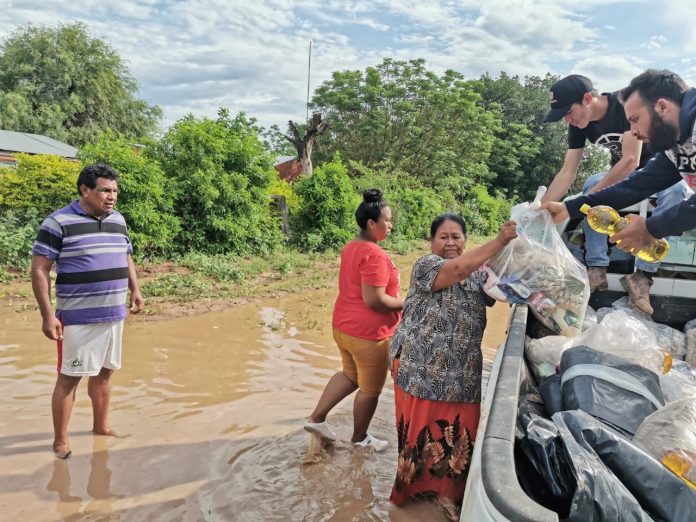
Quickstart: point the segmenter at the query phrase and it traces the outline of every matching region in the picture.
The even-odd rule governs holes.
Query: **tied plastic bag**
[[[525,345],[525,353],[531,369],[537,381],[540,382],[545,378],[556,373],[556,366],[560,363],[562,354],[564,350],[570,347],[572,339],[564,336],[548,336],[538,339],[533,339],[526,336]]]
[[[685,324],[684,331],[686,335],[686,346],[685,361],[692,366],[696,367],[696,319],[692,319]]]
[[[511,219],[516,221],[518,237],[512,241],[498,254],[485,263],[484,269],[488,276],[484,288],[488,295],[499,300],[518,304],[527,303],[533,313],[543,325],[559,335],[574,337],[580,332],[589,298],[589,283],[586,270],[568,250],[556,229],[548,211],[538,211],[539,202],[546,189],[541,186],[533,203],[522,203],[514,206],[511,211]]]
[[[696,371],[689,363],[682,361],[674,360],[670,371],[666,374],[660,376],[660,384],[666,401],[671,402],[685,398],[690,397],[696,400]]]
[[[662,463],[681,478],[688,485],[696,491],[696,401],[692,398],[685,398],[671,403],[645,418],[635,434],[633,442]]]
[[[650,315],[643,312],[633,305],[627,296],[625,296],[612,303],[612,309],[623,311],[642,322],[656,337],[658,346],[669,353],[673,358],[683,360],[687,349],[687,339],[685,334],[667,325],[655,322]]]
[[[659,374],[668,372],[672,364],[672,358],[668,353],[660,349],[654,332],[638,319],[622,310],[614,310],[604,316],[600,323],[588,329],[572,340],[571,346],[586,346],[602,352],[609,353],[649,369]]]

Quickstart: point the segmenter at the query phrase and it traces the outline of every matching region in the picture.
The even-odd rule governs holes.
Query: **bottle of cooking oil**
[[[620,216],[617,211],[610,207],[605,205],[600,205],[592,207],[584,203],[579,210],[586,215],[588,223],[593,230],[609,235],[619,232],[627,227],[630,222],[625,218]],[[641,259],[650,262],[659,262],[666,256],[669,250],[669,243],[664,239],[657,239],[648,246],[638,251],[635,255]]]
[[[662,463],[669,469],[681,478],[693,489],[696,490],[696,455],[692,452],[682,449],[672,449],[665,454],[662,459]]]

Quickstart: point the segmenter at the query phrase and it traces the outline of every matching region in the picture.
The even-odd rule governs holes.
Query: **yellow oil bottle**
[[[674,473],[684,480],[692,489],[696,490],[696,455],[692,452],[681,449],[675,449],[667,452],[662,459],[663,464]]]
[[[624,229],[629,223],[628,219],[621,217],[615,209],[605,205],[600,205],[591,207],[585,203],[580,209],[582,213],[586,214],[588,223],[593,230],[604,234],[611,235]],[[663,239],[657,239],[646,247],[638,251],[635,255],[641,259],[650,262],[659,262],[666,256],[669,250],[669,245],[667,241]]]

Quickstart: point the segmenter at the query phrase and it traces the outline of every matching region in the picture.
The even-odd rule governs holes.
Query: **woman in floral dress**
[[[398,436],[398,461],[396,478],[390,499],[398,506],[413,498],[437,498],[451,518],[457,517],[461,505],[480,413],[482,360],[481,343],[486,321],[486,307],[494,303],[482,290],[485,275],[477,270],[486,260],[501,251],[507,243],[516,237],[515,224],[512,220],[502,226],[496,238],[464,254],[466,239],[466,225],[458,214],[443,214],[434,220],[430,228],[432,253],[421,258],[414,265],[402,320],[393,337],[390,352],[390,363],[395,383],[396,424]]]

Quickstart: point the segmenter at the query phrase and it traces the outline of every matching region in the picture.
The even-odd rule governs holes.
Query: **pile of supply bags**
[[[576,336],[581,330],[590,293],[586,269],[575,258],[566,247],[547,211],[538,211],[539,202],[546,189],[541,186],[533,203],[521,203],[511,209],[511,219],[516,221],[518,237],[512,241],[497,255],[487,261],[483,268],[487,275],[484,289],[492,298],[512,303],[527,303],[540,322],[556,334],[571,337]]]
[[[687,323],[683,332],[655,322],[624,298],[596,312],[589,308],[580,333],[575,336],[550,335],[540,338],[526,337],[525,356],[534,381],[528,394],[539,398],[521,397],[519,405],[515,454],[520,482],[527,493],[538,502],[557,512],[562,519],[603,521],[616,520],[696,520],[696,369],[685,359],[696,360],[696,319]]]

